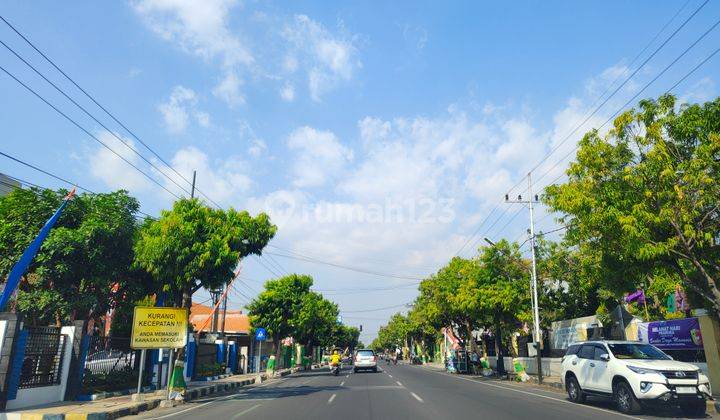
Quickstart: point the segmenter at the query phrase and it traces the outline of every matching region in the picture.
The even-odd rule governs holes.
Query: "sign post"
[[[256,371],[259,375],[261,366],[262,348],[262,342],[266,340],[267,336],[267,331],[263,328],[257,328],[255,332],[255,339],[258,343],[259,348],[257,360],[256,365],[257,366]]]
[[[141,350],[141,360],[139,370],[138,395],[141,390],[146,349],[170,349],[170,362],[168,368],[168,393],[170,389],[170,382],[173,366],[172,361],[174,350],[183,347],[187,344],[188,312],[186,308],[144,307],[135,306],[134,310],[130,348]]]

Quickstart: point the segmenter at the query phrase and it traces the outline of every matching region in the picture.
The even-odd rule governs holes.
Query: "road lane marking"
[[[230,395],[220,397],[216,397],[212,400],[204,403],[187,408],[183,410],[152,418],[148,420],[156,420],[175,416],[199,408],[204,407],[210,404],[221,401],[226,401],[235,398],[239,395],[246,395],[248,393],[260,388],[263,388],[269,385],[277,385],[282,383],[286,381],[286,378],[275,380],[269,380],[258,385],[255,385],[250,388],[246,389],[242,389],[238,392]]]
[[[388,372],[388,376],[391,378],[392,378],[392,374],[391,376]]]
[[[348,374],[344,377],[349,378],[349,374]]]
[[[401,382],[400,381],[396,381],[397,384],[402,387],[403,386]]]
[[[343,386],[345,382],[346,381],[342,381],[340,384],[340,386]]]
[[[334,399],[335,399],[337,394],[333,393],[335,394],[332,394],[327,403],[330,404],[331,404]]]
[[[567,400],[530,392],[490,383],[483,381],[479,381],[468,378],[430,370],[432,372],[453,378],[472,382],[481,385],[488,386],[511,391],[519,393],[538,397],[576,406],[600,411],[618,416],[637,420],[641,420],[641,418],[627,415],[618,412],[588,405],[574,403]]]
[[[252,406],[247,409],[243,411],[238,413],[231,418],[234,419],[235,419],[240,417],[259,407],[261,405],[259,404]]]
[[[422,398],[421,398],[416,394],[413,392],[411,392],[411,395],[418,401],[422,403],[423,402],[424,402]]]

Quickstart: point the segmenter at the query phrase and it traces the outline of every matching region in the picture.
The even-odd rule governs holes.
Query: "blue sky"
[[[271,274],[262,264],[277,272],[301,272],[314,275],[318,289],[346,289],[326,294],[340,304],[348,324],[365,326],[363,340],[370,341],[379,325],[398,308],[369,312],[351,312],[400,305],[413,300],[413,286],[372,292],[354,289],[403,286],[432,272],[461,248],[506,191],[583,120],[598,96],[624,79],[703,2],[699,0],[612,2],[314,2],[147,0],[124,2],[27,2],[10,0],[0,5],[1,14],[188,179],[197,168],[199,189],[222,205],[270,213],[281,228],[269,252],[315,259],[391,276],[380,276],[279,256],[245,260],[241,294],[232,294],[232,306],[241,307]],[[0,149],[99,192],[124,187],[140,199],[144,210],[152,215],[171,205],[171,197],[0,73]],[[719,5],[711,2],[537,171],[541,186],[562,173],[565,162],[548,169],[573,146],[582,133],[603,122],[720,17]],[[82,114],[1,46],[0,64],[169,189],[178,188],[146,164],[99,125]],[[5,26],[0,24],[0,38],[89,109],[122,139],[162,167],[133,137],[106,117]],[[657,96],[716,48],[720,35],[711,33],[639,97]],[[719,63],[714,58],[675,90],[683,100],[693,102],[715,98]],[[479,231],[486,236],[521,240],[528,216],[502,204],[503,217],[491,228],[494,216]],[[44,186],[59,187],[61,183],[3,158],[0,171]],[[554,222],[540,209],[540,230],[553,230]],[[637,61],[632,61],[677,12],[676,17]],[[475,236],[462,254],[468,256],[478,244]]]

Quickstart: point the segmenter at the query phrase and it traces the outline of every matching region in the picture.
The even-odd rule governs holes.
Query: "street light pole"
[[[535,330],[535,337],[536,355],[538,374],[538,382],[543,383],[541,349],[541,343],[542,339],[540,329],[539,318],[538,286],[536,268],[536,257],[534,223],[533,200],[531,173],[528,173],[528,188],[530,196],[529,204],[530,222],[530,236],[531,248],[532,272],[533,306]]]
[[[531,285],[532,293],[531,297],[534,322],[534,342],[536,353],[536,360],[538,372],[538,382],[543,383],[541,348],[541,343],[542,339],[541,335],[539,317],[538,286],[536,267],[536,239],[534,227],[534,213],[533,204],[538,201],[537,195],[533,195],[532,186],[531,173],[528,173],[528,185],[529,199],[525,200],[519,195],[516,201],[511,201],[507,193],[505,197],[506,202],[528,204],[530,216],[530,228],[529,230],[531,246]]]

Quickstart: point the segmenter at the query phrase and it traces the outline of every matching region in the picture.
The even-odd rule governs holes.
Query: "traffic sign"
[[[136,349],[159,349],[168,348],[173,349],[185,347],[187,340],[188,318],[187,309],[183,308],[149,307],[136,307],[134,309],[131,340],[131,348]]]
[[[256,328],[255,333],[255,340],[258,341],[265,341],[267,337],[267,333],[265,329],[263,328]]]

